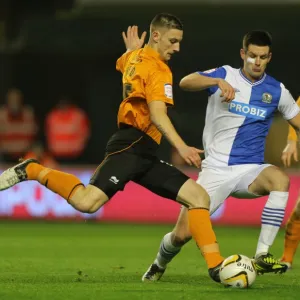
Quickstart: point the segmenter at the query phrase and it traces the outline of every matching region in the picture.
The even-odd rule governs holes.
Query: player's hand
[[[200,154],[205,152],[203,151],[205,150],[201,150],[194,147],[190,147],[186,145],[179,148],[177,148],[177,150],[180,155],[188,165],[192,166],[193,165],[198,168],[202,167],[201,166],[201,161]]]
[[[285,148],[282,153],[281,159],[285,167],[289,167],[291,164],[292,157],[297,163],[298,161],[298,156],[297,141],[295,141],[289,140]]]
[[[232,101],[235,97],[235,90],[228,82],[223,79],[219,79],[218,86],[221,91],[221,95],[220,96],[224,98],[222,101],[222,102],[226,102],[228,103]]]
[[[123,39],[126,47],[127,51],[131,51],[139,49],[143,46],[147,32],[145,30],[142,34],[140,38],[139,39],[138,30],[138,26],[129,26],[127,30],[127,34],[124,32],[122,32]]]

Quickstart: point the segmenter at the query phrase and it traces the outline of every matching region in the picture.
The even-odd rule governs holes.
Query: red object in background
[[[0,148],[1,152],[11,158],[16,158],[22,156],[28,149],[34,141],[37,131],[37,126],[33,109],[29,106],[23,104],[23,96],[22,92],[17,89],[13,88],[9,89],[6,95],[6,104],[0,107],[0,142],[1,140]]]
[[[30,147],[34,140],[36,135],[37,130],[37,126],[34,118],[34,114],[30,107],[24,106],[21,111],[19,115],[13,116],[5,106],[0,108],[0,129],[1,151],[6,154],[10,155],[12,157],[17,157],[22,156],[25,151]]]
[[[52,155],[56,158],[75,158],[80,156],[83,152],[90,134],[90,126],[88,118],[85,112],[81,109],[75,106],[70,105],[63,109],[55,108],[50,112],[46,119],[46,135],[48,148]]]
[[[92,219],[102,221],[118,222],[153,223],[168,223],[173,224],[176,222],[180,208],[180,205],[175,202],[160,197],[140,186],[131,182],[127,185],[124,191],[116,194],[113,199],[97,212],[91,215],[80,213],[70,206],[64,199],[48,190],[36,182],[28,181],[15,186],[11,189],[4,191],[0,193],[0,217],[15,219],[20,219],[41,218],[54,220],[57,219],[72,219],[77,220]],[[251,200],[247,199],[237,199],[229,197],[212,217],[214,224],[231,225],[260,225],[261,214],[266,201],[268,197],[263,197]],[[290,196],[283,224],[286,222],[295,204],[300,186],[300,175],[298,176],[291,176]],[[73,171],[72,172],[87,184],[92,173],[91,170]],[[191,177],[195,178],[198,174],[194,173]]]
[[[58,170],[60,168],[58,162],[53,158],[51,154],[50,154],[45,151],[39,156],[34,152],[32,151],[28,151],[23,157],[24,160],[31,158],[38,160],[40,164],[41,164],[44,166],[49,168]]]

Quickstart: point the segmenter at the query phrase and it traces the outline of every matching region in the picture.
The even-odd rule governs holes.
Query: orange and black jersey
[[[154,124],[151,123],[148,103],[155,101],[162,101],[169,105],[173,105],[172,84],[172,74],[167,64],[161,60],[158,53],[147,45],[146,47],[133,51],[124,53],[117,61],[116,67],[123,75],[122,81],[123,85],[123,100],[119,107],[118,118],[118,125],[125,124],[132,126],[144,132],[152,138],[155,142],[159,144],[162,136]]]
[[[109,140],[106,146],[106,156],[104,160],[96,170],[90,181],[91,184],[97,187],[101,190],[110,198],[114,196],[118,191],[122,191],[129,181],[133,181],[141,185],[162,197],[176,200],[179,191],[183,185],[190,178],[174,167],[160,160],[157,156],[157,152],[161,138],[161,134],[151,122],[148,104],[154,101],[162,101],[169,105],[173,105],[172,92],[172,75],[168,66],[159,58],[159,54],[147,46],[145,48],[126,53],[119,58],[117,62],[117,70],[121,71],[123,75],[123,83],[124,91],[123,100],[120,106],[118,114],[118,122],[119,128]]]

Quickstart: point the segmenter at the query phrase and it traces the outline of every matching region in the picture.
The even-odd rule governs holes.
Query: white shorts
[[[260,165],[256,164],[246,164],[242,165],[239,165],[216,168],[215,169],[209,168],[205,168],[200,172],[197,181],[198,185],[199,184],[206,190],[210,197],[211,204],[210,205],[210,211],[212,215],[224,201],[230,196],[237,198],[245,199],[254,198],[260,197],[260,195],[256,195],[248,191],[248,188],[251,184],[258,176],[264,169],[272,165],[268,164],[264,164]]]

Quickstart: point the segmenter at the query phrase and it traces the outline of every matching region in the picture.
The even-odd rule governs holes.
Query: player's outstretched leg
[[[269,196],[262,213],[261,222],[261,230],[255,256],[254,261],[254,265],[258,274],[271,273],[283,273],[287,271],[287,266],[276,259],[269,253],[269,249],[273,243],[276,237],[284,217],[286,205],[288,200],[289,192],[288,194],[289,186],[289,177],[277,167],[273,166],[269,166],[264,169],[261,172],[249,187],[250,192],[257,195],[262,195],[269,194]]]
[[[292,213],[286,225],[285,239],[284,244],[284,251],[281,260],[284,263],[289,267],[287,268],[291,268],[293,262],[294,256],[298,247],[300,239],[300,198],[298,197],[297,203],[295,208]]]
[[[166,270],[167,266],[180,251],[182,246],[192,238],[189,230],[188,217],[188,210],[184,207],[182,207],[177,223],[175,227],[172,232],[166,234],[163,238],[160,245],[159,250],[155,259],[146,272],[142,277],[142,281],[158,281],[162,276]]]
[[[201,186],[191,179],[189,179],[180,189],[177,197],[177,201],[188,206],[188,218],[189,230],[207,264],[209,274],[212,279],[217,282],[220,282],[219,269],[224,259],[220,254],[219,245],[214,231],[212,227],[209,210],[210,202],[208,194]]]
[[[189,229],[191,234],[202,254],[207,264],[209,274],[212,279],[217,282],[220,282],[219,272],[219,268],[224,259],[220,254],[219,245],[214,231],[212,227],[209,210],[210,202],[208,194],[201,186],[191,179],[185,182],[179,191],[177,198],[177,202],[184,204],[188,207],[188,217]]]
[[[83,183],[74,175],[50,169],[40,165],[38,161],[34,159],[27,159],[12,167],[4,171],[0,176],[0,190],[4,190],[9,188],[20,182],[28,180],[35,180],[50,190],[58,194],[68,201],[73,207],[79,211],[87,213],[92,213],[98,210],[108,199],[105,193],[93,185],[88,185],[86,188]]]
[[[171,238],[172,233],[170,232],[165,235],[162,240],[155,261],[150,266],[142,278],[142,281],[157,281],[161,278],[165,271],[168,263],[179,253],[181,248],[179,247],[175,247],[172,243],[172,236]]]
[[[190,235],[192,236],[201,252],[207,264],[210,276],[214,281],[220,282],[219,273],[219,267],[224,259],[221,255],[214,230],[213,230],[210,218],[209,207],[210,202],[208,194],[206,192],[201,186],[191,179],[189,179],[180,187],[176,200],[180,203],[187,207],[187,215]]]

